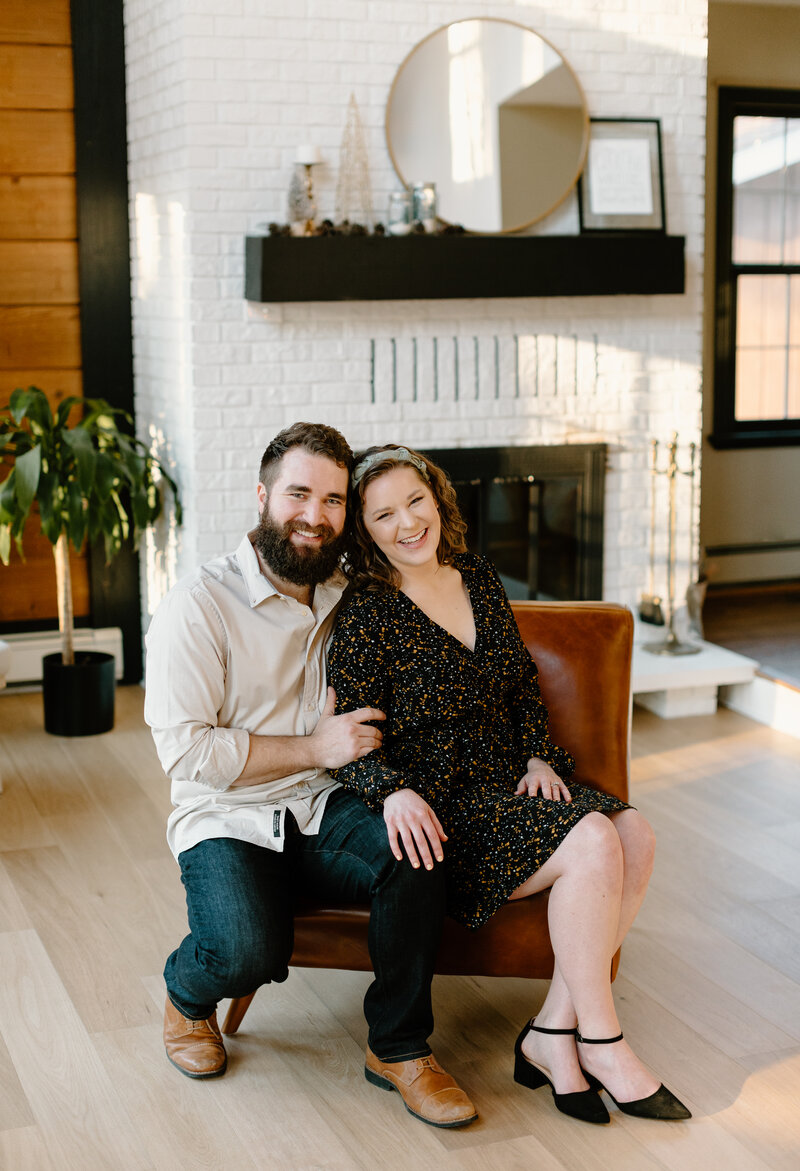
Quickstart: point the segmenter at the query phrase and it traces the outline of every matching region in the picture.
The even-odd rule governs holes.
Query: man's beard
[[[263,510],[254,540],[254,545],[272,571],[279,578],[298,586],[313,586],[328,579],[337,567],[344,549],[344,534],[336,536],[328,525],[311,526],[289,521],[282,525],[276,524],[269,514],[267,505]],[[292,544],[290,534],[295,531],[305,531],[324,536],[323,544],[317,547],[299,547]]]

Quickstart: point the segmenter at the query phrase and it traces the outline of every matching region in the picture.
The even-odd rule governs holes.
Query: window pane
[[[733,189],[733,263],[788,263],[800,255],[800,241],[798,199],[800,193],[800,119],[738,116],[734,118]]]
[[[736,419],[740,421],[781,419],[785,417],[786,360],[788,352],[784,349],[737,349],[736,362],[736,393],[735,397]]]
[[[785,264],[800,264],[800,162],[789,169],[788,174],[788,180],[789,188],[787,192],[786,216]]]
[[[791,347],[800,347],[800,276],[794,275],[789,278],[789,289],[788,342]]]
[[[790,277],[789,304],[789,344],[788,357],[787,418],[800,418],[800,276],[795,275]]]
[[[800,344],[800,317],[797,312],[800,301],[800,280],[794,277],[776,276],[742,276],[737,280],[736,375],[735,416],[737,420],[777,420],[789,417],[790,381],[789,352],[790,332],[797,333],[797,344]]]
[[[800,347],[790,348],[789,354],[788,377],[788,396],[787,417],[792,418],[800,418]]]
[[[783,276],[741,276],[737,283],[737,347],[742,348],[772,346],[784,347],[787,343],[787,319],[789,279]]]

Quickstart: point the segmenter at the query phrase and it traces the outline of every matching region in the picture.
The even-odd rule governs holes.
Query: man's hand
[[[567,787],[548,764],[538,758],[531,758],[528,762],[528,767],[526,773],[519,783],[515,791],[516,795],[536,796],[540,791],[543,798],[558,801],[563,800],[568,803],[572,800],[571,796]]]
[[[421,796],[412,789],[404,788],[390,795],[384,803],[383,811],[389,837],[390,847],[396,859],[401,860],[403,856],[403,847],[413,867],[418,868],[421,862],[428,871],[434,868],[433,856],[441,863],[444,856],[441,843],[447,840],[447,836],[433,810]]]
[[[309,737],[315,767],[326,768],[338,768],[365,756],[380,746],[382,741],[382,732],[366,721],[386,719],[384,713],[378,709],[367,707],[339,715],[334,715],[336,699],[335,690],[329,686],[324,708],[314,731]]]

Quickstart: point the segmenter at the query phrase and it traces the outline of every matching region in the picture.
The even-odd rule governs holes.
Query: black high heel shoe
[[[536,1089],[546,1084],[550,1086],[555,1105],[560,1111],[569,1116],[592,1123],[602,1124],[610,1122],[610,1116],[597,1091],[593,1089],[563,1094],[557,1093],[550,1079],[542,1070],[527,1059],[521,1049],[522,1042],[530,1029],[543,1034],[562,1035],[577,1035],[577,1029],[552,1029],[536,1026],[532,1018],[523,1028],[516,1041],[514,1051],[515,1057],[514,1080],[527,1088]]]
[[[654,1093],[644,1098],[626,1102],[618,1101],[604,1085],[596,1078],[592,1077],[593,1082],[607,1093],[620,1111],[632,1116],[651,1119],[668,1120],[684,1120],[692,1117],[691,1113],[685,1105],[662,1083]],[[595,1039],[585,1038],[576,1029],[576,1039],[579,1044],[612,1044],[623,1039],[623,1033],[611,1038]],[[587,1080],[591,1076],[584,1071]]]

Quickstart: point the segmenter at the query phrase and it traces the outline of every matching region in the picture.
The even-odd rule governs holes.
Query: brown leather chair
[[[552,741],[569,749],[576,761],[574,780],[628,799],[630,718],[630,680],[633,632],[632,612],[618,605],[595,602],[536,602],[512,603],[521,634],[538,667],[542,694],[549,711]],[[473,932],[447,918],[436,968],[437,973],[550,978],[554,962],[547,922],[548,891],[506,904],[482,927]],[[368,905],[308,904],[297,912],[292,966],[368,971],[372,969],[367,947]],[[255,993],[232,1000],[221,1031],[235,1034]],[[620,955],[616,955],[611,973],[615,974]]]

